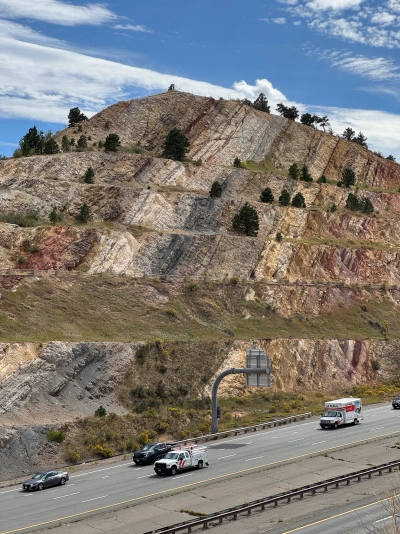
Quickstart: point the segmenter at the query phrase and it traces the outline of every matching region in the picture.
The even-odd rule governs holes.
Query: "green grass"
[[[288,177],[288,173],[287,170],[281,168],[275,167],[270,159],[266,157],[266,159],[258,163],[252,160],[243,161],[241,166],[245,169],[265,174]]]

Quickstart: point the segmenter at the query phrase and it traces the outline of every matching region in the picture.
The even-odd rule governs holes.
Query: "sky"
[[[33,124],[46,132],[50,129],[54,132],[67,126],[69,109],[78,106],[88,117],[116,102],[163,92],[173,83],[177,89],[205,96],[253,100],[263,91],[274,114],[278,103],[297,107],[301,113],[327,115],[334,133],[340,135],[348,127],[366,136],[369,148],[386,156],[392,154],[400,163],[400,0],[200,0],[111,0],[106,3],[82,0],[0,0],[0,155],[11,156],[22,138]]]

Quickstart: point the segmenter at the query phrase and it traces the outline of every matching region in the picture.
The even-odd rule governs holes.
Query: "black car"
[[[167,453],[171,451],[171,444],[166,443],[162,442],[153,442],[145,445],[139,450],[135,451],[133,455],[133,462],[136,464],[153,464],[157,460],[163,457]]]
[[[41,490],[47,487],[58,485],[64,485],[69,479],[68,472],[64,471],[58,471],[54,470],[54,471],[39,472],[32,476],[32,478],[22,483],[22,488],[24,491],[37,490]]]
[[[395,400],[392,401],[393,410],[394,409],[400,408],[400,396],[397,396]]]

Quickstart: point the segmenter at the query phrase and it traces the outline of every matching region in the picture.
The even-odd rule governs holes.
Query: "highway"
[[[322,430],[315,419],[213,442],[208,448],[209,467],[202,470],[187,471],[174,477],[167,476],[163,477],[155,475],[153,466],[136,467],[131,461],[125,461],[111,466],[99,463],[98,468],[70,474],[70,480],[65,486],[46,489],[40,492],[22,492],[20,486],[0,489],[0,534],[15,532],[28,532],[39,525],[43,528],[50,526],[55,522],[66,522],[83,517],[87,514],[121,507],[159,495],[166,495],[179,489],[190,488],[205,481],[220,480],[239,472],[245,473],[260,468],[303,457],[311,453],[324,453],[337,446],[355,444],[363,440],[381,436],[386,436],[400,431],[400,411],[394,410],[387,404],[364,409],[364,420],[360,425],[330,430]],[[299,532],[310,534],[321,528],[309,526]],[[231,484],[240,484],[240,479],[233,479]],[[324,523],[324,531],[330,532]],[[53,466],[42,466],[49,469]]]

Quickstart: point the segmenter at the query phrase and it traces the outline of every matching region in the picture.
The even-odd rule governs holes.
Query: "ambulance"
[[[322,429],[329,428],[338,428],[338,426],[352,424],[356,425],[363,419],[362,410],[362,402],[361,398],[351,398],[343,398],[325,402],[325,412],[320,419],[320,425]]]

